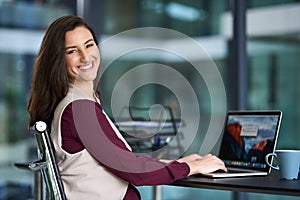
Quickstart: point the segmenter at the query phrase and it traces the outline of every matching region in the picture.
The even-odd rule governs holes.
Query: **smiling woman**
[[[94,32],[82,19],[75,16],[69,16],[65,17],[62,17],[54,21],[48,28],[43,39],[39,52],[34,65],[30,97],[28,105],[29,119],[29,127],[33,126],[36,121],[41,120],[45,121],[50,128],[55,108],[58,104],[66,95],[69,89],[69,84],[75,81],[76,73],[70,73],[66,66],[67,64],[67,57],[70,58],[67,65],[71,65],[71,58],[77,57],[77,59],[82,58],[82,53],[93,52],[85,50],[91,45],[80,44],[79,41],[84,43],[92,39],[92,40],[89,44],[93,42],[96,55],[99,55],[98,48],[98,42]],[[77,38],[72,39],[65,36],[76,29],[83,29],[88,36],[85,40],[77,41]],[[73,56],[73,52],[75,55],[76,49],[81,57]],[[95,67],[97,69],[100,62],[100,58],[98,58],[97,63]],[[77,67],[86,62],[86,57],[84,62],[80,64],[77,63]],[[68,47],[72,46],[72,51]],[[72,37],[76,37],[74,33]],[[70,44],[71,41],[75,43]],[[67,44],[67,39],[69,44]]]
[[[28,110],[30,119],[29,126],[33,125],[38,120],[45,121],[51,129],[51,137],[55,150],[57,163],[62,179],[67,199],[125,199],[135,200],[141,198],[139,192],[134,186],[149,185],[169,184],[175,181],[197,173],[208,173],[220,169],[226,171],[224,163],[217,157],[210,155],[202,156],[195,154],[175,160],[161,161],[157,159],[135,155],[121,134],[103,110],[100,101],[100,96],[94,86],[97,75],[100,63],[100,54],[94,33],[81,18],[74,16],[66,16],[58,19],[51,24],[47,30],[42,43],[41,48],[35,63],[30,100],[28,106]]]
[[[71,82],[75,85],[80,88],[84,87],[88,87],[86,84],[93,86],[93,81],[96,77],[100,62],[100,55],[99,50],[91,32],[87,28],[83,27],[78,27],[73,30],[66,33],[65,49],[66,57],[67,69],[71,79]],[[92,95],[93,93],[93,87],[90,87],[92,90],[88,92]]]

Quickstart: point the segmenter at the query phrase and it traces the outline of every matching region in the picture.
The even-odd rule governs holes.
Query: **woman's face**
[[[96,78],[98,69],[100,64],[100,53],[97,45],[94,40],[92,34],[85,26],[81,26],[65,33],[65,55],[67,67],[68,74],[71,79],[72,83],[80,84],[88,82],[92,82]]]

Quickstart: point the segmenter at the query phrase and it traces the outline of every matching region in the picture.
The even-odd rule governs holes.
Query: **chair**
[[[57,165],[55,157],[54,148],[48,132],[46,123],[42,121],[38,121],[40,122],[36,122],[33,128],[33,132],[37,141],[38,157],[39,160],[33,162],[27,163],[15,163],[15,166],[22,169],[27,169],[35,172],[35,200],[40,198],[50,200],[67,200],[65,195],[62,181],[60,176],[59,169]],[[41,194],[43,190],[43,181],[39,176],[41,173],[46,185],[46,195]]]

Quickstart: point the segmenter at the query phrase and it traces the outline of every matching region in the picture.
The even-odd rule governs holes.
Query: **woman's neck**
[[[93,98],[94,98],[94,92],[93,83],[84,83],[86,84],[78,83],[73,84],[80,89],[86,94],[90,97]]]

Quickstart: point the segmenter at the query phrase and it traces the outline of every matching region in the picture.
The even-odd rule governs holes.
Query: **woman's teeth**
[[[91,63],[87,65],[81,65],[79,68],[79,69],[84,70],[86,70],[92,68],[93,64],[92,66],[92,63]]]

